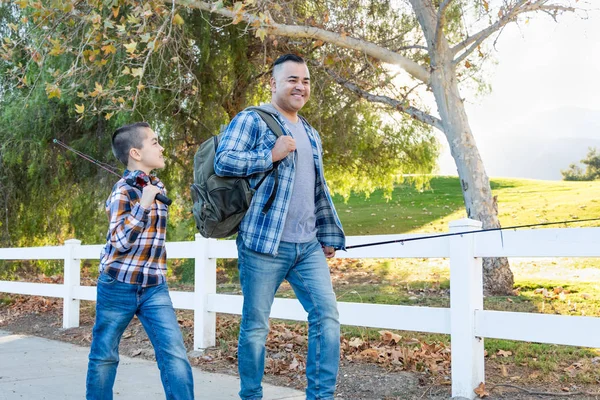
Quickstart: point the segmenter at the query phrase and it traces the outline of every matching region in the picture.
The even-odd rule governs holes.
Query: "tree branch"
[[[418,80],[429,85],[430,77],[430,73],[423,67],[417,63],[399,54],[370,42],[359,39],[349,37],[342,34],[315,27],[295,25],[278,24],[273,21],[268,21],[267,30],[272,34],[293,38],[299,38],[318,39],[344,48],[362,51],[368,55],[390,64],[398,65],[413,77]],[[177,4],[218,14],[232,20],[241,17],[247,24],[253,24],[262,23],[258,17],[246,12],[242,12],[239,16],[232,10],[225,8],[214,8],[211,3],[197,0],[174,0]]]
[[[143,64],[141,74],[140,73],[138,84],[136,88],[136,92],[132,109],[132,112],[134,112],[136,108],[137,103],[143,78],[145,74],[146,68],[152,54],[153,54],[156,44],[158,40],[165,28],[172,18],[174,14],[175,10],[175,2],[172,5],[172,10],[170,14],[170,17],[166,17],[164,22],[161,26],[157,34],[155,39],[153,41],[153,46],[149,49]]]
[[[446,19],[445,16],[445,12],[448,7],[453,0],[444,0],[440,6],[438,10],[435,38],[435,45],[438,46],[441,42],[441,40]]]
[[[563,11],[561,12],[576,11],[571,7],[566,7],[558,5],[545,5],[548,0],[537,0],[533,2],[530,0],[519,0],[515,5],[500,17],[500,19],[493,24],[470,37],[469,37],[462,42],[454,46],[451,50],[452,54],[455,55],[462,50],[466,50],[461,55],[454,60],[454,64],[457,65],[463,60],[491,35],[499,30],[509,23],[515,20],[520,15],[529,12],[544,11],[548,12],[555,11],[553,12]]]
[[[408,106],[406,102],[391,98],[387,96],[373,94],[362,89],[355,84],[339,76],[334,72],[327,68],[323,68],[335,81],[360,97],[372,102],[382,103],[390,106],[396,110],[403,112],[418,120],[419,121],[434,127],[443,132],[443,126],[441,120],[426,113],[412,106]]]

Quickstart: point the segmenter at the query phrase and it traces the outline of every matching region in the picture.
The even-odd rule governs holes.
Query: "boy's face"
[[[164,148],[159,144],[157,135],[151,128],[141,128],[146,135],[141,148],[139,149],[134,149],[138,152],[139,158],[138,162],[142,168],[148,172],[154,169],[165,168],[165,163],[163,155]]]

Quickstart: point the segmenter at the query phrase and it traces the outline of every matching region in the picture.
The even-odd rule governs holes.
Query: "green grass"
[[[466,217],[464,204],[459,179],[455,177],[433,177],[428,190],[419,191],[408,185],[397,185],[390,201],[386,201],[382,191],[376,191],[367,199],[361,196],[353,196],[345,203],[341,196],[334,196],[334,202],[347,235],[369,235],[416,232],[433,232],[446,231],[450,221]],[[515,179],[498,179],[491,179],[492,194],[498,197],[499,218],[502,226],[510,226],[546,222],[592,218],[600,215],[600,181],[588,182],[562,182]],[[594,222],[577,224],[576,226],[594,226]]]

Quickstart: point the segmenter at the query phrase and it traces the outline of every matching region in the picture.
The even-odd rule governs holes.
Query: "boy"
[[[158,178],[150,176],[151,184],[146,185],[142,190],[127,183],[127,179],[142,174],[149,175],[152,170],[164,167],[163,149],[158,142],[157,136],[147,123],[142,122],[124,126],[116,130],[112,137],[112,150],[116,157],[127,167],[122,178],[115,185],[106,205],[109,221],[107,242],[101,253],[97,291],[96,317],[89,360],[86,387],[86,398],[90,400],[114,398],[112,392],[119,360],[118,347],[122,335],[132,318],[137,315],[149,337],[154,348],[163,386],[167,399],[190,400],[194,399],[192,371],[166,284],[166,265],[165,236],[168,206],[154,199],[158,193],[166,194],[164,186]]]

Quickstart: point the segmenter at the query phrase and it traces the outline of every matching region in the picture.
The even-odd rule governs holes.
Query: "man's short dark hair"
[[[300,64],[306,64],[305,60],[301,57],[295,54],[284,54],[277,58],[274,62],[272,68],[272,73],[274,74],[277,66],[289,61],[291,61]]]
[[[128,165],[129,159],[129,152],[131,148],[141,149],[144,141],[146,137],[142,128],[150,128],[149,124],[145,122],[139,122],[120,127],[112,134],[112,147],[113,153],[118,160],[126,166]]]

